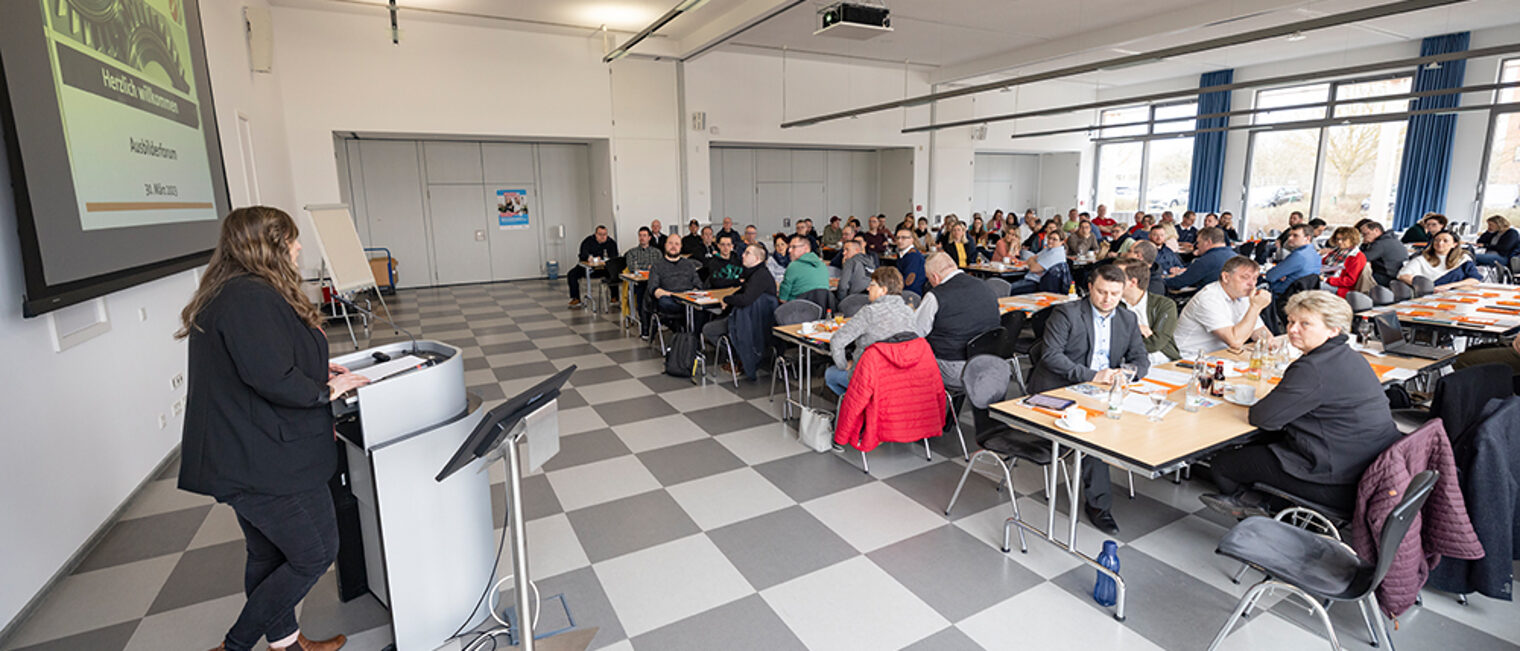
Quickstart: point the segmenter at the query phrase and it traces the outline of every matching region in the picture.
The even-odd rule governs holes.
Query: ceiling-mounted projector
[[[844,2],[838,2],[818,10],[819,28],[814,34],[840,37],[859,40],[869,39],[893,31],[890,22],[890,11],[886,6]]]

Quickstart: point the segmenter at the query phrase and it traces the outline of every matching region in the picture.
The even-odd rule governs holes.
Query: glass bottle
[[[1118,374],[1112,382],[1109,393],[1106,416],[1110,419],[1120,419],[1122,415],[1124,398],[1124,382],[1122,374]]]

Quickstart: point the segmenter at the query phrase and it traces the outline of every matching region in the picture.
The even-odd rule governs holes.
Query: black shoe
[[[1211,510],[1229,516],[1238,520],[1253,516],[1270,516],[1271,512],[1264,503],[1252,500],[1242,495],[1204,494],[1200,496],[1200,501]]]
[[[1084,506],[1084,510],[1091,524],[1101,532],[1110,536],[1117,536],[1119,533],[1119,528],[1109,509],[1098,509],[1088,506]]]

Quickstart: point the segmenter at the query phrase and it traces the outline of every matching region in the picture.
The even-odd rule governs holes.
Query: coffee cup
[[[1087,415],[1086,410],[1076,407],[1066,409],[1062,418],[1066,424],[1078,428],[1086,426]]]
[[[1250,404],[1256,402],[1256,386],[1249,384],[1234,384],[1229,387],[1231,394],[1236,402]]]
[[[812,322],[806,322],[801,325],[801,333],[804,335],[810,335],[815,332],[816,324]]]

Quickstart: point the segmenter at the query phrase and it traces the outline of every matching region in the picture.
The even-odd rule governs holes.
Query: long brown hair
[[[175,338],[185,338],[193,330],[202,330],[196,322],[201,313],[230,280],[243,276],[250,276],[260,279],[274,288],[309,327],[318,327],[321,322],[320,312],[302,294],[300,273],[290,256],[290,246],[300,234],[293,218],[275,207],[253,206],[234,210],[224,219],[218,242],[196,292],[181,314],[182,328],[175,334]]]
[[[1433,235],[1430,242],[1421,254],[1432,266],[1441,265],[1446,269],[1452,269],[1461,263],[1465,254],[1462,248],[1460,238],[1454,231],[1442,230]],[[1446,235],[1452,238],[1454,242],[1453,248],[1448,252],[1444,261],[1440,260],[1438,255],[1435,251],[1434,239],[1442,235]]]

